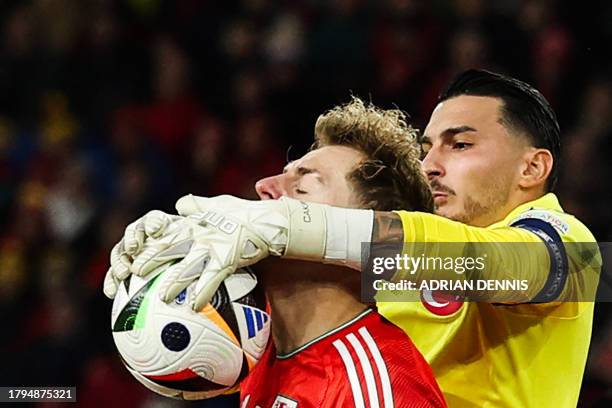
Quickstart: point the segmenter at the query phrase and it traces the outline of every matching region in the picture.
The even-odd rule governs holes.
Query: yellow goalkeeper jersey
[[[590,302],[558,302],[559,291],[555,292],[554,298],[538,297],[543,303],[497,304],[478,302],[441,302],[423,293],[422,302],[378,302],[379,312],[404,330],[411,338],[430,364],[450,407],[538,407],[576,407],[590,343],[594,304],[592,294],[596,282],[591,287]],[[590,243],[591,248],[596,247],[593,235],[579,220],[563,211],[555,195],[550,193],[538,199],[519,206],[503,220],[486,228],[472,227],[430,214],[411,212],[399,212],[403,225],[406,242],[536,242],[549,241],[567,249],[569,243]],[[599,252],[596,248],[590,259],[582,259],[582,251],[568,250],[564,253],[567,262],[562,289],[564,293],[589,284],[583,276],[587,268],[598,273],[602,263]],[[540,296],[555,280],[552,255],[547,255],[538,276],[541,287]]]

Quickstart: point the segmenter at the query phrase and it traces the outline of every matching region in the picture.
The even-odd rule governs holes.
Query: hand
[[[163,264],[175,260],[180,260],[165,272],[167,287],[160,292],[163,300],[170,301],[193,281],[202,275],[195,292],[205,296],[200,290],[207,283],[213,292],[223,279],[240,267],[254,263],[267,256],[269,252],[279,256],[285,248],[288,221],[282,215],[265,207],[284,207],[277,201],[263,206],[263,202],[242,200],[227,195],[213,199],[197,198],[192,207],[177,206],[187,217],[166,214],[160,211],[152,211],[128,226],[122,239],[111,251],[111,266],[105,278],[104,292],[110,299],[115,296],[119,282],[127,278],[131,272],[143,277]],[[208,204],[211,210],[201,211],[198,204]],[[253,229],[244,226],[259,227],[259,233],[250,233]],[[203,274],[205,265],[207,274]]]
[[[163,233],[168,234],[168,226],[173,222],[182,218],[182,217],[165,213],[157,210],[153,210],[129,225],[126,229],[123,237],[114,247],[111,251],[110,258],[110,267],[105,277],[103,291],[107,297],[113,299],[116,293],[119,282],[127,278],[132,271],[132,257],[142,251],[145,244],[145,239],[149,237],[154,238],[160,237]],[[167,259],[156,265],[153,262],[146,266],[150,269],[141,272],[147,272],[167,261]],[[163,253],[160,260],[163,260]]]
[[[111,266],[105,280],[104,294],[112,298],[116,292],[117,284],[131,273],[143,276],[164,263],[178,259],[182,259],[166,271],[161,294],[163,300],[170,301],[192,282],[198,278],[194,308],[198,309],[211,299],[219,284],[238,268],[255,263],[270,254],[292,258],[322,260],[324,251],[326,234],[324,206],[306,203],[284,197],[280,200],[250,201],[228,196],[208,198],[189,195],[180,199],[176,205],[179,214],[187,217],[174,216],[155,210],[128,226],[124,237],[111,252]]]
[[[279,200],[253,201],[244,200],[229,196],[207,198],[188,195],[178,200],[176,207],[179,214],[199,221],[200,226],[205,225],[207,231],[199,231],[193,245],[183,260],[174,265],[166,271],[168,285],[164,295],[165,302],[171,300],[194,280],[198,279],[194,309],[198,310],[210,300],[220,283],[238,268],[256,263],[270,254],[278,256],[293,257],[304,259],[322,259],[325,246],[325,216],[323,206],[307,204],[284,197]],[[133,263],[145,266],[147,261],[141,262],[137,257]]]
[[[176,207],[180,215],[186,215],[189,221],[198,223],[198,227],[192,227],[191,234],[193,245],[187,249],[182,260],[169,268],[165,273],[166,277],[161,292],[163,301],[171,301],[186,287],[196,279],[194,309],[198,310],[210,301],[221,282],[237,269],[255,263],[271,254],[279,256],[284,252],[287,240],[288,221],[284,202],[278,201],[248,201],[229,196],[210,198],[187,196],[179,200]],[[137,274],[140,268],[150,269],[147,265],[148,261],[157,259],[156,254],[141,262],[139,255],[135,260],[134,269]]]
[[[274,255],[295,259],[320,261],[324,258],[326,237],[326,205],[309,203],[297,200],[284,196],[277,200],[250,201],[226,195],[209,198],[196,196],[190,194],[179,199],[175,205],[178,213],[183,216],[190,216],[201,214],[204,221],[208,224],[221,222],[215,217],[222,217],[226,214],[237,222],[248,228],[271,244],[270,253]]]

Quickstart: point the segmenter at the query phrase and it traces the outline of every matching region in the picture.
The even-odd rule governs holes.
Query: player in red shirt
[[[272,321],[272,339],[264,355],[252,372],[241,384],[241,408],[374,407],[442,407],[446,405],[429,366],[405,333],[359,301],[359,275],[345,272],[342,267],[304,262],[271,259],[258,264],[258,273],[270,302]],[[283,196],[344,207],[383,210],[402,208],[420,211],[432,211],[432,199],[418,161],[419,150],[416,144],[415,133],[406,123],[403,114],[396,110],[381,110],[355,99],[350,104],[335,108],[319,118],[315,127],[315,146],[307,155],[286,165],[282,174],[261,180],[255,186],[261,199],[276,199]]]
[[[270,258],[256,264],[256,269],[269,301],[272,319],[271,338],[266,353],[241,386],[241,404],[244,408],[295,407],[373,407],[434,408],[446,406],[429,366],[404,332],[360,302],[360,276],[345,269],[351,265],[325,265],[318,263],[291,260],[291,253],[284,253],[284,259]],[[344,206],[340,211],[344,217],[354,208],[388,211],[399,208],[410,211],[433,211],[433,199],[419,162],[420,150],[416,140],[416,133],[406,122],[405,116],[400,110],[382,110],[355,98],[350,104],[337,107],[319,117],[315,126],[315,144],[310,152],[298,160],[289,163],[281,174],[256,182],[256,190],[262,200],[279,198],[285,196],[308,202],[332,205],[330,211]],[[329,223],[338,222],[348,235],[362,236],[371,230],[375,235],[399,236],[396,225],[380,223],[367,225],[351,224],[331,213],[326,215]],[[309,205],[303,205],[290,216],[300,218],[303,224],[311,222],[318,214],[311,214]],[[331,234],[326,239],[331,248],[339,248],[338,259],[358,259],[357,254],[348,254]],[[113,279],[105,279],[105,292],[112,293]],[[281,237],[280,241],[300,238],[300,230],[293,230],[298,237]],[[190,204],[193,197],[182,197],[182,206]],[[274,222],[258,218],[254,211],[252,222]],[[311,240],[303,245],[317,246],[320,242]],[[336,254],[327,252],[328,259],[333,261]],[[244,242],[245,247],[237,250],[246,252],[249,241]],[[339,225],[331,225],[330,231],[338,230]]]
[[[372,309],[367,309],[352,320],[288,354],[278,356],[272,342],[254,370],[241,384],[241,408],[270,407],[277,408],[316,407],[401,407],[405,408],[442,407],[446,405],[429,366],[405,333]]]

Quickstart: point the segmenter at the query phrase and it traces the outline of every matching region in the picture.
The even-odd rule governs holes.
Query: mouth
[[[439,205],[446,203],[446,202],[448,199],[448,193],[442,192],[433,192],[432,194],[433,196],[434,204]]]

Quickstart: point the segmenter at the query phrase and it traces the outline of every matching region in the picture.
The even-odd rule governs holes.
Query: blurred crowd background
[[[587,224],[601,242],[612,240],[612,199],[612,120],[612,2],[537,0],[284,0],[207,1],[203,0],[26,0],[0,2],[0,315],[2,320],[0,385],[76,385],[81,407],[238,406],[232,397],[190,404],[155,397],[130,377],[117,358],[110,333],[110,302],[100,293],[110,250],[128,223],[153,208],[172,211],[175,199],[188,192],[205,195],[227,193],[254,198],[254,181],[278,171],[290,157],[298,157],[311,142],[317,115],[355,94],[386,108],[397,106],[409,113],[415,126],[423,129],[444,84],[457,72],[476,66],[507,73],[532,83],[549,99],[559,116],[564,138],[562,179],[557,191],[564,206]],[[612,399],[612,323],[610,306],[599,304],[580,407],[610,406]]]

